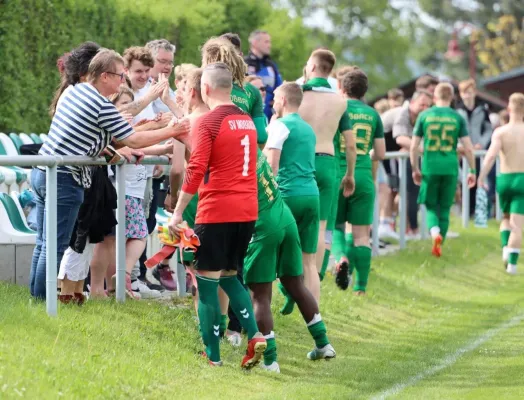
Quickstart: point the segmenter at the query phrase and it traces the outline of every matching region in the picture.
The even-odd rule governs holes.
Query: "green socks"
[[[511,231],[509,230],[501,230],[500,233],[501,245],[502,247],[506,247],[508,244]]]
[[[315,342],[317,348],[322,348],[328,344],[329,344],[329,340],[328,340],[326,327],[322,319],[320,314],[315,314],[313,320],[307,324],[308,329]]]
[[[264,352],[264,364],[267,366],[271,365],[272,363],[277,361],[277,349],[276,344],[275,335],[273,331],[271,331],[269,335],[264,335],[264,339],[265,338],[267,343],[267,347],[265,351]]]
[[[200,329],[203,341],[206,348],[206,353],[209,360],[216,362],[220,362],[220,349],[219,345],[220,341],[220,308],[218,296],[218,288],[219,280],[196,275],[199,292],[198,312],[200,324]]]
[[[329,261],[331,250],[326,248],[325,251],[322,265],[320,273],[319,272],[320,281],[324,281],[323,280],[325,276]]]
[[[371,258],[372,252],[370,247],[363,246],[359,246],[353,248],[354,257],[355,263],[354,263],[356,271],[356,281],[354,287],[354,291],[365,291],[368,281],[371,265]]]
[[[509,254],[508,255],[508,264],[515,265],[517,265],[518,260],[520,251],[519,249],[508,249]]]
[[[240,323],[245,331],[247,332],[248,340],[252,339],[254,335],[258,332],[258,328],[256,322],[254,313],[250,297],[246,289],[241,284],[236,275],[232,276],[221,277],[219,281],[221,287],[230,299],[230,306],[238,318]]]
[[[284,315],[288,315],[292,313],[294,308],[295,302],[291,297],[287,291],[282,284],[282,283],[278,282],[278,287],[280,291],[285,298],[285,302],[283,307],[281,308],[280,313]]]

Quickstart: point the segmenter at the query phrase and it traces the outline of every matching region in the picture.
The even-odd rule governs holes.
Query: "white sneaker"
[[[266,365],[263,363],[260,364],[261,369],[272,372],[279,373],[280,373],[280,370],[279,365],[275,360],[272,364],[268,365]]]
[[[329,359],[334,358],[336,357],[336,353],[332,345],[330,344],[329,344],[321,348],[317,348],[317,347],[307,354],[307,358],[311,360]]]
[[[226,337],[230,344],[234,347],[238,347],[240,346],[242,341],[242,337],[240,334],[240,333],[228,330],[226,332]]]
[[[162,295],[160,291],[151,289],[143,282],[138,279],[130,284],[133,291],[134,292],[139,294],[141,299],[156,299],[162,297]]]
[[[380,224],[378,230],[378,235],[380,239],[385,239],[387,238],[397,240],[399,239],[399,235],[393,229],[390,224]]]
[[[516,265],[508,264],[506,270],[507,273],[511,275],[516,275],[517,273],[517,267]]]

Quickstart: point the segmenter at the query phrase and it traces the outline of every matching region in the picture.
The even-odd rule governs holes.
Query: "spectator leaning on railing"
[[[87,156],[96,157],[109,145],[112,139],[117,140],[117,145],[135,148],[141,148],[158,143],[171,137],[187,134],[188,126],[187,122],[160,130],[136,133],[106,97],[118,92],[120,84],[124,81],[124,62],[119,54],[111,50],[101,49],[90,63],[86,82],[77,84],[64,93],[57,106],[47,138],[39,154],[45,156]],[[83,200],[84,189],[92,185],[88,168],[79,166],[59,166],[57,176],[57,264],[60,264],[63,254],[68,245],[80,206]],[[42,168],[35,167],[31,175],[31,184],[36,194],[37,214],[37,239],[31,267],[31,294],[38,298],[45,298],[46,256],[46,236],[44,232],[46,188],[46,174]]]
[[[282,79],[277,66],[274,61],[270,58],[271,46],[271,38],[268,32],[260,30],[256,30],[250,34],[249,38],[250,48],[249,54],[245,57],[245,61],[248,66],[248,74],[260,76],[266,88],[266,95],[264,113],[269,120],[273,113],[272,108],[275,89],[283,83]]]

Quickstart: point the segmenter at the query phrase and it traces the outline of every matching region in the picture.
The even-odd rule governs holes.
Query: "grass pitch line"
[[[472,342],[446,357],[441,363],[422,372],[410,378],[403,382],[396,384],[390,388],[371,398],[373,400],[382,400],[395,395],[407,388],[414,385],[420,381],[437,373],[455,364],[461,356],[474,350],[484,343],[500,333],[519,324],[520,322],[524,321],[524,313],[521,313],[496,327],[487,331],[482,335]]]

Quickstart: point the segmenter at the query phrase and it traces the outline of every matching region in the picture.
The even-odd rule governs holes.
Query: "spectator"
[[[389,108],[393,108],[401,106],[404,102],[404,94],[402,90],[400,89],[392,89],[388,91],[387,96],[387,101],[389,105]]]
[[[436,87],[439,83],[439,79],[431,75],[423,75],[416,80],[415,85],[416,91],[426,91],[430,93],[432,97],[433,95]]]
[[[489,115],[490,114],[488,105],[477,98],[476,93],[476,85],[474,79],[470,79],[459,83],[459,91],[461,100],[457,105],[457,111],[463,116],[466,121],[469,134],[475,150],[485,150],[489,147],[493,130],[490,120]],[[496,173],[494,167],[488,176],[489,198],[494,201],[495,195],[495,179]],[[470,189],[470,215],[473,216],[475,212],[476,186]],[[480,170],[480,159],[476,158],[476,163],[477,175]]]
[[[375,102],[374,107],[377,112],[381,115],[383,114],[391,108],[399,107],[397,106],[399,105],[392,107],[390,105],[389,99],[382,99]]]
[[[509,113],[506,109],[499,111],[499,126],[501,126],[505,125],[509,123]]]
[[[259,90],[264,101],[265,103],[266,95],[266,87],[265,87],[261,78],[255,75],[248,75],[244,80],[244,82],[250,83],[254,86]]]
[[[113,138],[121,145],[137,148],[145,147],[180,134],[187,135],[188,124],[185,122],[173,128],[169,127],[158,131],[135,133],[106,97],[118,91],[120,85],[125,79],[123,58],[113,50],[101,49],[90,63],[84,83],[79,83],[66,90],[61,85],[62,95],[56,102],[56,111],[53,117],[48,137],[38,154],[46,156],[98,156]],[[64,252],[68,246],[84,193],[84,188],[90,187],[91,183],[89,169],[83,166],[59,166],[57,181],[57,266],[59,266]],[[36,166],[31,172],[31,183],[36,196],[37,218],[37,239],[31,267],[30,289],[33,296],[44,300],[46,294],[45,286],[47,241],[44,233],[44,217],[46,194],[46,173]],[[67,120],[69,124],[63,125],[59,121]],[[73,104],[76,112],[69,112]]]
[[[271,38],[268,32],[260,30],[256,30],[250,34],[249,38],[250,48],[249,54],[244,58],[248,66],[248,74],[260,76],[266,88],[266,95],[264,112],[269,121],[273,113],[272,107],[275,89],[283,83],[282,79],[278,69],[274,61],[270,59],[271,45]]]
[[[419,114],[431,106],[432,102],[432,98],[429,91],[417,91],[406,106],[401,107],[394,121],[392,134],[397,143],[401,147],[401,151],[409,152],[411,145],[411,139],[415,123]],[[414,183],[412,176],[412,171],[410,163],[408,161],[406,174],[407,184],[407,207],[409,228],[408,233],[408,238],[417,238],[419,234],[418,225],[418,202],[419,186]]]
[[[162,76],[168,79],[173,71],[174,62],[174,58],[176,47],[165,39],[159,39],[148,42],[145,47],[149,50],[155,63],[149,72],[150,78],[146,87],[148,87],[151,83],[160,81]],[[168,92],[162,94],[162,97],[156,99],[152,102],[152,106],[154,114],[171,112],[178,117],[182,116],[182,112],[177,108],[175,100],[175,92],[169,86],[165,90]]]

